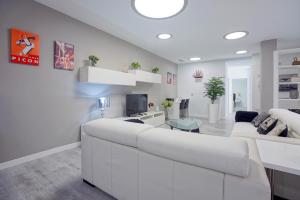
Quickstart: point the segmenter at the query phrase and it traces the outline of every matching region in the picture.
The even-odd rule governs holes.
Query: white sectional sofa
[[[116,198],[120,200],[232,200],[270,200],[270,186],[263,166],[260,160],[255,141],[251,139],[230,138],[204,135],[158,128],[143,124],[139,124],[111,119],[99,119],[82,125],[81,133],[82,141],[82,175],[84,180],[92,184]]]
[[[275,109],[275,108],[269,110],[269,114],[280,120],[288,126],[288,137],[283,137],[264,135],[260,135],[257,131],[257,127],[255,127],[249,122],[237,122],[234,124],[231,136],[234,137],[243,137],[257,139],[269,140],[278,142],[282,142],[287,143],[300,145],[300,115],[298,114],[285,109]]]

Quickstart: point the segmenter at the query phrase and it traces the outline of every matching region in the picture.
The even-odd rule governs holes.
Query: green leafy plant
[[[132,62],[131,65],[132,68],[134,69],[138,69],[142,66],[137,62]]]
[[[88,58],[92,66],[96,66],[95,65],[99,60],[100,59],[96,56],[92,55],[91,54]]]
[[[211,77],[213,78],[209,79],[208,83],[205,83],[205,90],[207,90],[203,93],[206,94],[203,96],[207,96],[210,99],[212,104],[214,104],[217,99],[225,94],[224,81],[223,82],[222,77]]]
[[[155,67],[152,69],[152,73],[158,73],[159,72],[159,68],[157,67]]]
[[[172,107],[173,102],[171,101],[166,100],[162,102],[162,105],[164,108],[165,109]]]

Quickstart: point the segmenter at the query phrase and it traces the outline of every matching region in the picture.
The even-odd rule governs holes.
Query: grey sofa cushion
[[[253,119],[251,123],[256,127],[257,127],[266,119],[270,116],[268,113],[264,112],[258,115]]]

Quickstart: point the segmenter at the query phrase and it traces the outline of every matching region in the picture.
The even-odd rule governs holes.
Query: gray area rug
[[[92,187],[83,182],[81,176],[81,148],[77,148],[49,156],[0,171],[0,200],[115,200],[113,198],[97,188]]]

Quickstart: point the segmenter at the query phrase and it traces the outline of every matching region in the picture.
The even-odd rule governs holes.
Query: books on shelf
[[[291,82],[300,82],[300,77],[291,77]]]

